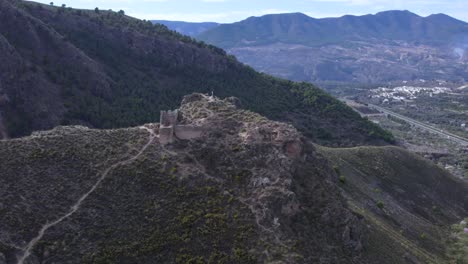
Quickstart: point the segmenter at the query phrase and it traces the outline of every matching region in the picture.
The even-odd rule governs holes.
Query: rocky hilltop
[[[2,196],[7,198],[2,203],[1,251],[10,264],[30,254],[25,263],[62,263],[66,261],[97,263],[119,262],[158,263],[253,263],[269,262],[286,263],[316,262],[323,258],[328,259],[330,263],[348,263],[362,251],[361,237],[362,227],[359,219],[346,208],[332,179],[333,172],[325,160],[317,155],[313,146],[293,126],[272,121],[248,111],[238,109],[230,102],[195,94],[185,98],[180,109],[181,123],[203,127],[204,133],[191,141],[177,140],[171,144],[160,145],[158,123],[135,128],[105,131],[88,129],[84,127],[60,127],[48,132],[38,132],[26,138],[1,142]],[[42,226],[44,233],[38,240],[34,240]],[[30,240],[35,243],[28,252]]]
[[[184,98],[175,119],[128,129],[98,130],[77,126],[56,128],[50,131],[37,132],[27,137],[0,142],[0,187],[2,224],[0,228],[0,263],[285,263],[413,263],[427,260],[425,253],[435,244],[434,261],[447,259],[445,248],[432,240],[435,235],[442,239],[449,236],[444,228],[466,216],[467,208],[463,202],[467,187],[439,169],[432,170],[431,180],[443,184],[434,189],[427,189],[412,179],[411,192],[397,180],[390,180],[395,186],[383,189],[378,195],[405,193],[404,201],[387,198],[384,212],[374,203],[367,186],[387,186],[386,177],[407,178],[422,178],[420,168],[431,168],[427,162],[409,154],[400,159],[394,151],[385,156],[378,153],[388,148],[376,148],[376,152],[357,153],[357,159],[349,159],[348,149],[330,151],[314,145],[291,125],[270,120],[258,114],[239,108],[240,102],[237,98],[220,99],[202,94],[193,94]],[[180,139],[176,128],[171,142],[162,141],[162,129],[173,125],[195,128],[202,132],[185,139]],[[400,164],[386,174],[379,157]],[[413,236],[421,230],[428,230],[429,245]],[[408,164],[417,163],[420,167],[413,170],[401,170]],[[368,163],[360,161],[375,159],[380,161],[367,169]],[[436,204],[440,213],[426,214]],[[407,214],[397,218],[399,208],[405,208]],[[424,195],[424,203],[415,207],[420,195]],[[419,228],[414,232],[398,232],[406,228]],[[407,215],[415,216],[420,222],[412,223]],[[373,228],[380,228],[376,238]],[[443,197],[450,191],[450,198]]]

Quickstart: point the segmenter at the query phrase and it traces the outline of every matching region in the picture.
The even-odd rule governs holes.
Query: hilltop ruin
[[[173,142],[177,139],[186,140],[197,138],[202,135],[204,130],[202,126],[188,125],[179,125],[178,123],[180,116],[179,110],[175,110],[161,111],[160,118],[159,138],[159,142],[163,145],[168,144]]]

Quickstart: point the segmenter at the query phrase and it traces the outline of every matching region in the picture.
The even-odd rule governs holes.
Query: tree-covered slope
[[[208,93],[212,91],[219,97],[235,96],[241,99],[245,107],[274,119],[291,121],[310,137],[320,143],[341,145],[366,144],[382,144],[384,140],[391,141],[391,136],[376,126],[361,118],[348,107],[312,85],[281,80],[259,73],[228,56],[221,49],[198,42],[169,30],[161,25],[128,17],[121,13],[96,10],[91,11],[49,6],[30,2],[0,0],[0,52],[4,58],[0,68],[0,128],[11,137],[26,135],[35,130],[48,129],[57,125],[78,124],[99,128],[108,128],[132,126],[158,120],[160,110],[175,108],[183,95],[196,91]]]

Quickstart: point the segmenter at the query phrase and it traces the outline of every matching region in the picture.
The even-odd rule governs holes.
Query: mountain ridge
[[[292,122],[319,142],[328,141],[332,144],[360,144],[364,142],[375,144],[385,144],[385,140],[391,142],[391,135],[361,117],[351,109],[313,85],[282,80],[257,72],[241,63],[221,49],[179,34],[162,25],[136,19],[115,12],[95,10],[78,10],[29,2],[0,0],[0,19],[7,22],[0,24],[0,49],[6,56],[4,62],[0,67],[0,99],[0,112],[4,126],[10,137],[26,135],[35,130],[49,129],[58,125],[83,125],[99,128],[112,128],[134,126],[159,119],[160,110],[174,108],[184,95],[194,92],[213,93],[221,97],[237,96],[250,109],[275,119]]]
[[[450,36],[444,27],[440,27],[431,23],[434,18],[440,18],[439,14],[422,17],[409,11],[390,10],[377,13],[359,16],[347,15],[335,18],[313,18],[301,13],[274,14],[248,18],[244,20],[230,24],[224,24],[200,34],[197,38],[224,48],[230,48],[238,46],[255,45],[265,44],[266,40],[261,37],[260,42],[256,43],[254,39],[259,37],[250,34],[253,29],[259,34],[271,35],[271,41],[276,41],[284,43],[312,45],[320,45],[338,43],[348,40],[360,40],[375,37],[383,37],[389,40],[400,40],[441,43],[445,43],[447,39],[442,37]],[[445,15],[443,19],[449,18],[454,27],[453,34],[468,32],[468,23]],[[334,39],[320,40],[325,36],[324,32],[330,31],[334,27]],[[297,39],[300,34],[305,34],[307,38],[303,40]],[[223,35],[223,30],[229,30],[231,35]],[[306,23],[301,25],[298,23]]]
[[[254,17],[231,24],[224,24],[200,34],[196,38],[211,44],[225,48],[229,54],[233,54],[241,61],[260,71],[291,80],[312,82],[321,84],[338,83],[369,84],[384,84],[390,82],[412,81],[421,79],[430,80],[443,80],[460,83],[468,81],[468,23],[443,15],[433,15],[422,17],[408,11],[388,11],[372,15],[354,16],[348,15],[336,18],[315,19],[302,14],[283,14]]]

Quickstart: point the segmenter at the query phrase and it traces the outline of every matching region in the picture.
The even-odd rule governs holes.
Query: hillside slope
[[[0,163],[2,174],[0,187],[2,224],[0,228],[0,260],[3,255],[8,263],[151,263],[313,263],[325,258],[327,263],[352,263],[358,259],[362,247],[360,237],[364,231],[359,219],[346,208],[330,176],[333,172],[325,160],[317,155],[313,146],[290,125],[271,121],[257,114],[236,108],[231,99],[223,101],[196,94],[185,98],[180,110],[182,117],[180,124],[204,127],[203,136],[192,140],[180,140],[168,145],[160,145],[159,124],[150,124],[141,127],[113,130],[95,130],[82,127],[59,127],[51,131],[37,132],[29,137],[0,142]],[[354,233],[343,236],[344,231],[352,229]]]
[[[315,146],[290,125],[271,121],[257,114],[237,108],[238,100],[234,98],[221,100],[200,94],[185,97],[180,109],[179,125],[202,127],[203,134],[190,140],[177,140],[171,144],[161,145],[162,130],[158,124],[115,130],[96,130],[83,127],[59,127],[51,131],[37,132],[28,137],[0,142],[0,164],[2,171],[0,185],[2,225],[0,229],[0,260],[11,263],[280,263],[410,263],[414,260],[430,264],[422,253],[434,249],[429,255],[434,261],[445,260],[445,252],[434,238],[446,239],[443,227],[456,222],[468,212],[462,198],[468,188],[452,179],[450,175],[399,149],[376,148],[363,156],[353,150],[333,149],[332,162],[339,162],[335,155],[352,162],[353,171],[362,170],[364,174],[351,175],[343,168],[342,173],[346,175],[345,200],[339,188],[338,174],[320,153],[325,151]],[[369,184],[353,185],[364,175],[383,182],[373,182],[384,191],[375,194],[367,189]],[[380,212],[373,203],[374,195],[391,195],[395,199],[385,199],[385,209]],[[427,232],[427,242],[413,243],[419,232]],[[437,214],[423,214],[434,206],[439,206]],[[379,166],[370,166],[360,160],[379,161]],[[425,173],[430,173],[427,184],[423,181]],[[386,182],[387,176],[393,176],[390,183]],[[346,192],[348,186],[356,192]],[[393,191],[404,194],[400,198]],[[399,240],[395,242],[395,231]]]
[[[284,78],[302,81],[329,82],[379,83],[391,81],[423,79],[440,79],[465,82],[468,78],[468,41],[468,23],[440,14],[422,17],[407,11],[386,11],[374,15],[354,16],[348,15],[337,18],[315,19],[300,13],[267,15],[260,17],[252,17],[236,23],[221,25],[198,35],[197,39],[222,47],[242,61],[260,71]]]
[[[339,176],[342,191],[353,211],[364,216],[370,229],[368,240],[369,245],[367,258],[384,258],[389,263],[399,263],[403,262],[414,263],[464,263],[455,259],[456,255],[449,252],[452,246],[450,240],[451,233],[450,225],[457,223],[465,218],[468,212],[468,185],[437,166],[418,156],[396,147],[363,147],[344,149],[335,149],[319,147],[318,151],[330,160],[332,165]],[[464,251],[464,257],[468,256],[468,251]]]
[[[48,129],[58,125],[79,124],[99,128],[111,128],[133,126],[158,120],[160,110],[174,108],[183,96],[196,91],[208,93],[212,91],[219,97],[234,96],[241,98],[246,107],[274,119],[292,122],[310,137],[324,144],[350,145],[359,144],[384,144],[384,139],[391,142],[391,136],[364,119],[340,102],[312,85],[289,82],[258,73],[238,62],[221,49],[198,42],[169,30],[164,26],[131,18],[119,13],[104,11],[90,11],[48,6],[30,2],[0,0],[0,53],[4,56],[0,71],[0,113],[3,130],[11,137],[26,135],[35,130]]]

